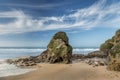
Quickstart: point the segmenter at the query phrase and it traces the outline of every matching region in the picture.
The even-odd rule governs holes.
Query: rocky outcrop
[[[105,42],[105,43],[101,45],[100,50],[103,51],[108,55],[109,59],[108,69],[111,70],[120,71],[120,30],[118,30],[112,38],[106,41]]]
[[[87,54],[89,55],[86,55],[86,58],[95,58],[93,57],[102,58],[106,58],[107,57],[107,53],[106,55],[103,51],[95,51],[93,52]]]
[[[85,55],[86,54],[73,54],[72,56],[72,60],[83,59],[87,59],[90,58],[88,59],[95,58],[103,58],[101,59],[105,58],[106,60],[107,56],[103,51],[94,51],[92,52],[91,52]]]
[[[37,64],[38,63],[48,62],[51,63],[66,63],[66,64],[71,62],[72,56],[72,48],[69,43],[69,40],[65,32],[59,32],[55,34],[50,42],[47,47],[47,50],[41,53],[40,55],[36,56],[27,57],[16,59],[8,59],[7,62],[11,64],[14,64],[21,67],[22,66],[24,67],[29,66],[33,66]]]
[[[65,32],[59,32],[55,34],[50,42],[47,47],[47,50],[43,52],[40,56],[36,57],[39,59],[42,59],[42,62],[57,63],[61,62],[62,63],[70,63],[71,62],[72,52],[72,48],[69,43],[69,40]]]

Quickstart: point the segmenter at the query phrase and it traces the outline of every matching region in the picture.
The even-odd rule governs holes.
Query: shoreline
[[[109,72],[106,68],[106,66],[100,66],[94,67],[91,65],[89,65],[83,62],[76,62],[78,63],[66,64],[51,64],[45,63],[41,63],[38,65],[42,67],[36,68],[38,69],[24,74],[5,77],[0,77],[0,80],[119,80],[120,76],[120,72],[110,71]]]
[[[1,76],[1,77],[7,77],[7,76],[17,76],[17,75],[25,74],[35,70],[34,70],[31,69],[38,69],[41,68],[41,65],[43,65],[42,68],[45,65],[49,64],[49,63],[37,63],[37,65],[33,65],[33,66],[17,66],[16,63],[15,64],[14,63],[10,63],[6,61],[12,60],[14,62],[14,61],[17,61],[18,59],[20,59],[20,60],[29,59],[29,57],[32,57],[32,56],[29,56],[29,57],[19,57],[20,58],[6,59],[6,60],[2,60],[4,63],[8,64],[8,66],[13,65],[14,69],[12,68],[14,70],[14,69],[17,69],[21,71],[24,71],[20,73],[19,72],[17,72],[17,75],[16,75],[16,72],[15,75],[13,74],[11,75],[11,74],[8,74],[7,76]],[[82,54],[73,54],[72,63],[70,65],[76,64],[75,63],[83,62],[87,64],[90,64],[88,65],[89,66],[89,65],[95,65],[96,66],[96,64],[94,64],[96,60],[102,59],[101,58],[86,58],[85,55]],[[62,65],[62,63],[54,63],[59,65]],[[25,68],[27,70],[28,69],[28,71],[27,72],[24,72]],[[94,56],[94,54],[92,54],[92,56]],[[12,74],[14,71],[12,72],[12,70],[11,71]],[[97,67],[99,64],[97,64]],[[66,64],[69,65],[69,64]],[[91,55],[90,56],[91,57]],[[89,61],[91,61],[89,62]],[[43,65],[43,64],[45,64]],[[34,56],[33,56],[34,57]],[[93,61],[94,60],[94,61]],[[19,63],[18,63],[19,64]],[[92,63],[92,64],[91,63]],[[65,65],[65,64],[64,64]],[[103,64],[104,65],[104,64]],[[10,72],[9,73],[10,73]]]
[[[55,63],[56,64],[43,63],[45,62],[41,63],[37,63],[33,62],[36,61],[36,56],[23,57],[12,59],[7,59],[6,62],[8,61],[8,63],[16,65],[16,66],[21,65],[23,65],[20,67],[20,66],[16,69],[20,68],[19,69],[35,69],[35,70],[22,73],[22,74],[6,76],[7,77],[0,77],[0,80],[97,80],[93,78],[99,77],[103,77],[103,80],[105,78],[105,80],[111,80],[111,76],[110,78],[108,75],[111,75],[113,73],[115,75],[117,74],[113,72],[110,73],[106,68],[105,60],[103,59],[106,59],[103,54],[99,51],[95,51],[93,52],[86,54],[88,55],[80,54],[74,54],[73,52],[72,59],[71,57],[72,62],[71,64]],[[116,75],[118,76],[118,77],[117,77],[113,76],[116,78],[112,80],[117,80],[120,75]],[[104,70],[99,74],[99,73],[96,75],[97,72],[100,72],[100,70]],[[107,77],[105,77],[104,78],[105,73],[106,75],[107,73]],[[98,78],[98,80],[101,80],[101,78]],[[33,61],[32,63],[30,62]],[[15,72],[10,72],[13,73]]]
[[[1,60],[3,61],[0,61],[0,77],[4,77],[13,76],[24,74],[29,72],[32,71],[36,70],[36,68],[32,67],[28,67],[22,68],[15,66],[17,65],[7,63],[5,60]]]

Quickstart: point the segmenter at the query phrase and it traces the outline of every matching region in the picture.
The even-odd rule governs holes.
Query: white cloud
[[[14,18],[15,20],[11,22],[7,23],[0,23],[0,34],[11,33],[18,33],[31,32],[36,31],[51,30],[68,29],[78,28],[87,29],[87,30],[96,27],[107,27],[120,28],[120,6],[120,2],[116,3],[113,3],[109,5],[106,5],[106,0],[100,0],[100,1],[96,3],[89,7],[81,9],[76,10],[75,12],[68,15],[65,15],[57,17],[54,16],[50,17],[41,17],[38,19],[34,19],[30,16],[24,13],[23,11],[19,10],[15,10],[4,12],[0,12],[0,19],[5,18]]]
[[[54,3],[52,4],[53,3],[41,4],[37,3],[39,4],[24,4],[16,3],[18,4],[11,3],[1,4],[0,2],[0,6],[14,7],[22,7],[27,8],[40,9],[51,9],[55,7],[64,6],[62,5],[71,4],[69,3]]]

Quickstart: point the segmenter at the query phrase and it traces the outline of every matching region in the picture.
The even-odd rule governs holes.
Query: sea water
[[[12,64],[4,63],[6,62],[1,62],[0,65],[0,77],[10,76],[12,75],[16,75],[23,74],[34,70],[36,69],[23,69],[19,68]]]
[[[46,48],[36,47],[0,47],[0,77],[9,76],[14,75],[23,74],[30,71],[35,70],[33,69],[23,69],[19,68],[14,65],[11,64],[11,65],[5,62],[6,59],[19,58],[19,57],[28,56],[35,56],[40,55],[45,49],[46,51]],[[73,54],[87,54],[94,51],[99,50],[99,49],[95,47],[79,48],[77,47],[73,49]]]

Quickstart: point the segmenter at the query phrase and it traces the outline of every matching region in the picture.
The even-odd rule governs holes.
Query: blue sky
[[[16,47],[46,47],[52,37],[56,32],[61,31],[65,31],[69,37],[70,44],[74,47],[99,47],[104,41],[113,36],[116,30],[120,28],[120,0],[70,0],[0,0],[0,46],[3,47],[11,47],[9,46]]]

